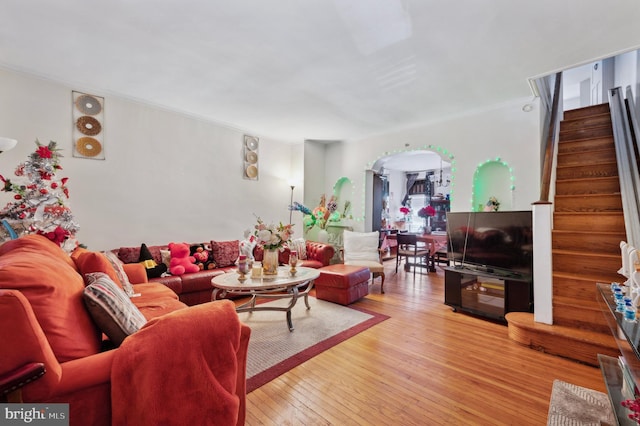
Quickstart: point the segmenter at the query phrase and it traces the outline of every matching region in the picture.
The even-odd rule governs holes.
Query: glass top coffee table
[[[246,274],[246,280],[240,282],[238,272],[231,272],[212,277],[212,285],[214,289],[212,293],[212,300],[217,300],[218,296],[224,297],[228,294],[237,295],[247,295],[252,297],[249,301],[236,307],[236,312],[271,311],[285,311],[287,322],[290,332],[294,329],[291,318],[291,310],[295,305],[299,297],[304,296],[305,305],[309,310],[308,295],[313,287],[314,281],[321,274],[317,269],[304,267],[296,267],[296,274],[292,276],[289,267],[279,267],[277,275],[271,276],[263,276],[259,278],[251,278],[250,274]],[[267,299],[289,299],[289,303],[286,307],[278,306],[266,306],[256,305],[256,298]]]

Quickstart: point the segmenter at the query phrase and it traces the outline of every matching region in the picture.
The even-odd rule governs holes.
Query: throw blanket
[[[236,384],[238,368],[237,357],[240,341],[240,323],[232,302],[223,300],[189,307],[152,319],[136,333],[126,338],[114,357],[111,379],[112,421],[114,425],[233,425],[237,423],[240,401],[236,393]]]

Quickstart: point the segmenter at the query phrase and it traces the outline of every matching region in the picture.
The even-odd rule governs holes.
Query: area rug
[[[307,310],[303,300],[299,300],[292,310],[292,318],[294,331],[290,332],[287,326],[285,312],[271,311],[262,311],[239,314],[240,320],[252,328],[247,359],[247,392],[251,392],[282,374],[337,344],[385,320],[388,316],[355,307],[347,307],[309,297],[311,309]],[[272,305],[286,306],[286,301],[278,300],[260,306]]]
[[[552,393],[550,401],[547,426],[586,426],[615,425],[616,421],[613,414],[609,397],[604,393],[561,381],[556,379],[553,384]]]

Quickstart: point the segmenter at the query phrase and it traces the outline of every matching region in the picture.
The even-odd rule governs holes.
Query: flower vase
[[[264,255],[262,263],[263,267],[263,275],[277,275],[278,265],[278,249],[264,249]]]
[[[324,229],[320,229],[318,232],[317,236],[318,242],[323,243],[328,243],[329,237],[328,232]]]
[[[432,218],[428,217],[424,219],[426,220],[425,221],[424,234],[431,234],[432,230],[430,224],[431,219]]]

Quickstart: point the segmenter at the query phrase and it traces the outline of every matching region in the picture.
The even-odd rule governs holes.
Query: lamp
[[[446,182],[443,178],[443,174],[442,159],[440,159],[440,164],[439,179],[435,179],[435,176],[434,179],[434,183],[439,187],[448,187],[450,183],[450,179],[446,179]]]
[[[15,147],[17,143],[17,140],[5,137],[0,137],[0,153],[7,151]]]
[[[293,204],[293,193],[295,186],[296,185],[292,184],[290,186],[291,190],[290,205],[290,210],[289,208],[290,214],[289,223],[291,226],[292,222],[292,211],[291,207]]]

